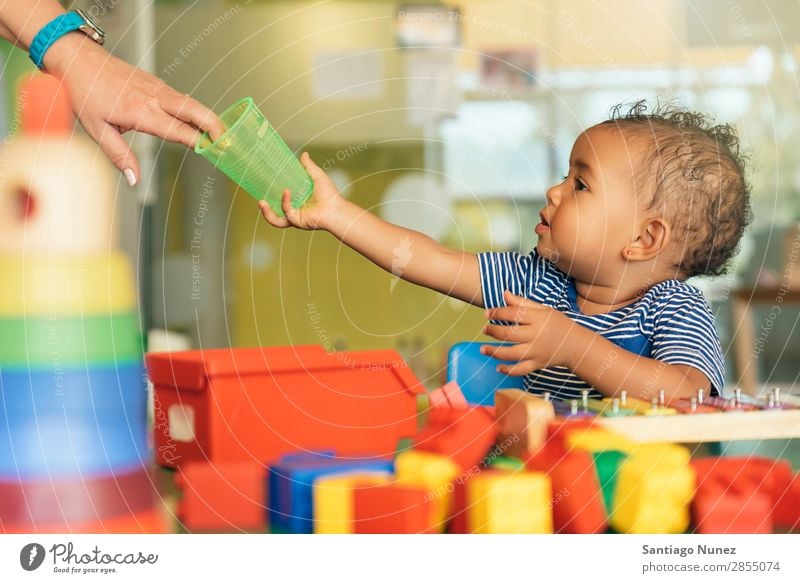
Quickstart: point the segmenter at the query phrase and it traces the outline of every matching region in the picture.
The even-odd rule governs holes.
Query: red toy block
[[[528,455],[524,460],[527,468],[530,471],[549,473],[558,461],[565,455],[567,451],[561,442],[557,440],[548,441],[536,451]]]
[[[754,489],[747,493],[738,493],[727,491],[724,487],[707,482],[702,491],[698,492],[692,503],[692,514],[696,532],[700,534],[768,534],[773,531],[772,508],[772,502],[766,494]]]
[[[588,417],[584,416],[576,417],[565,417],[559,416],[554,420],[549,422],[547,426],[545,443],[550,443],[555,444],[562,448],[566,448],[566,438],[569,433],[574,430],[584,430],[594,428],[594,417]]]
[[[552,504],[554,533],[591,534],[604,532],[607,527],[607,519],[602,492],[595,468],[593,455],[587,451],[576,450],[563,454],[552,467],[549,472],[552,484]]]
[[[468,401],[462,392],[458,384],[454,381],[450,381],[441,388],[447,399],[449,405],[454,408],[464,409],[469,407]]]
[[[497,428],[493,417],[481,407],[472,407],[463,409],[442,408],[429,411],[428,424],[414,439],[414,449],[440,454],[450,458],[464,470],[478,466],[492,447],[497,437]]]
[[[182,464],[176,476],[176,484],[184,493],[177,506],[178,518],[189,531],[264,531],[266,524],[266,468],[257,462],[240,461],[219,463],[189,462]]]
[[[416,431],[416,397],[425,391],[397,352],[391,350],[329,353],[320,345],[227,349],[147,354],[146,359],[148,373],[155,386],[155,448],[157,464],[173,467],[191,460],[227,461],[254,460],[270,464],[286,453],[307,450],[335,449],[340,456],[392,456],[399,438],[413,436]]]
[[[469,405],[460,388],[455,381],[450,381],[443,386],[427,393],[431,409],[440,408],[450,408],[467,409]]]
[[[441,387],[431,391],[427,393],[429,401],[429,405],[431,410],[439,408],[445,408],[449,407],[449,402],[448,404],[447,398]]]
[[[466,480],[459,480],[454,482],[453,497],[453,508],[451,517],[448,526],[448,533],[453,534],[467,534],[471,532],[469,525],[468,516],[466,484]]]
[[[425,489],[411,486],[389,485],[375,485],[377,486],[357,487],[354,491],[354,507],[355,533],[364,534],[423,534],[435,532],[433,513],[433,506],[429,495]]]
[[[746,457],[714,457],[694,459],[692,465],[697,475],[697,486],[698,494],[702,494],[707,490],[715,491],[719,490],[741,496],[747,496],[754,492],[764,493],[770,501],[774,525],[783,528],[792,528],[797,521],[793,519],[793,508],[791,490],[793,481],[791,465],[788,460],[779,460],[754,456]],[[793,505],[800,505],[797,501]]]
[[[800,473],[796,473],[789,486],[781,497],[776,501],[773,514],[775,524],[777,527],[789,530],[795,530],[800,529]]]

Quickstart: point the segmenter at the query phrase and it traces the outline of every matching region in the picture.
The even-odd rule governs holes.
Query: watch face
[[[80,9],[76,9],[76,11],[97,34],[102,37],[106,35],[95,20],[89,16],[89,14],[84,11]]]

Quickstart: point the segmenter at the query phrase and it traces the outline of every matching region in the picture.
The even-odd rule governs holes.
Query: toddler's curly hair
[[[636,195],[648,209],[661,208],[672,227],[672,237],[682,248],[681,258],[675,268],[686,277],[701,275],[715,276],[725,274],[731,260],[735,255],[744,232],[751,220],[750,187],[745,177],[746,158],[742,152],[735,128],[729,124],[715,124],[709,116],[672,105],[658,105],[650,112],[645,99],[632,104],[619,104],[613,108],[609,117],[603,124],[613,124],[626,134],[645,139],[648,152],[642,159],[642,175],[633,177]]]

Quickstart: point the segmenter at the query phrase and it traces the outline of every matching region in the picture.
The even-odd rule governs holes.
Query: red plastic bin
[[[155,420],[154,425],[155,458],[158,464],[174,468],[187,461],[198,460],[213,462],[247,460],[270,464],[286,453],[333,448],[339,456],[393,456],[399,439],[413,436],[416,429],[416,398],[425,390],[397,352],[390,350],[328,353],[320,345],[225,349],[146,354],[146,366],[154,387]]]

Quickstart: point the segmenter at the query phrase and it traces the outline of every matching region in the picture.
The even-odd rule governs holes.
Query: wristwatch
[[[70,32],[81,31],[98,44],[103,45],[105,38],[105,32],[86,12],[80,9],[75,9],[56,17],[43,27],[36,35],[31,43],[29,53],[32,60],[39,69],[43,69],[43,59],[46,52],[58,39]]]

